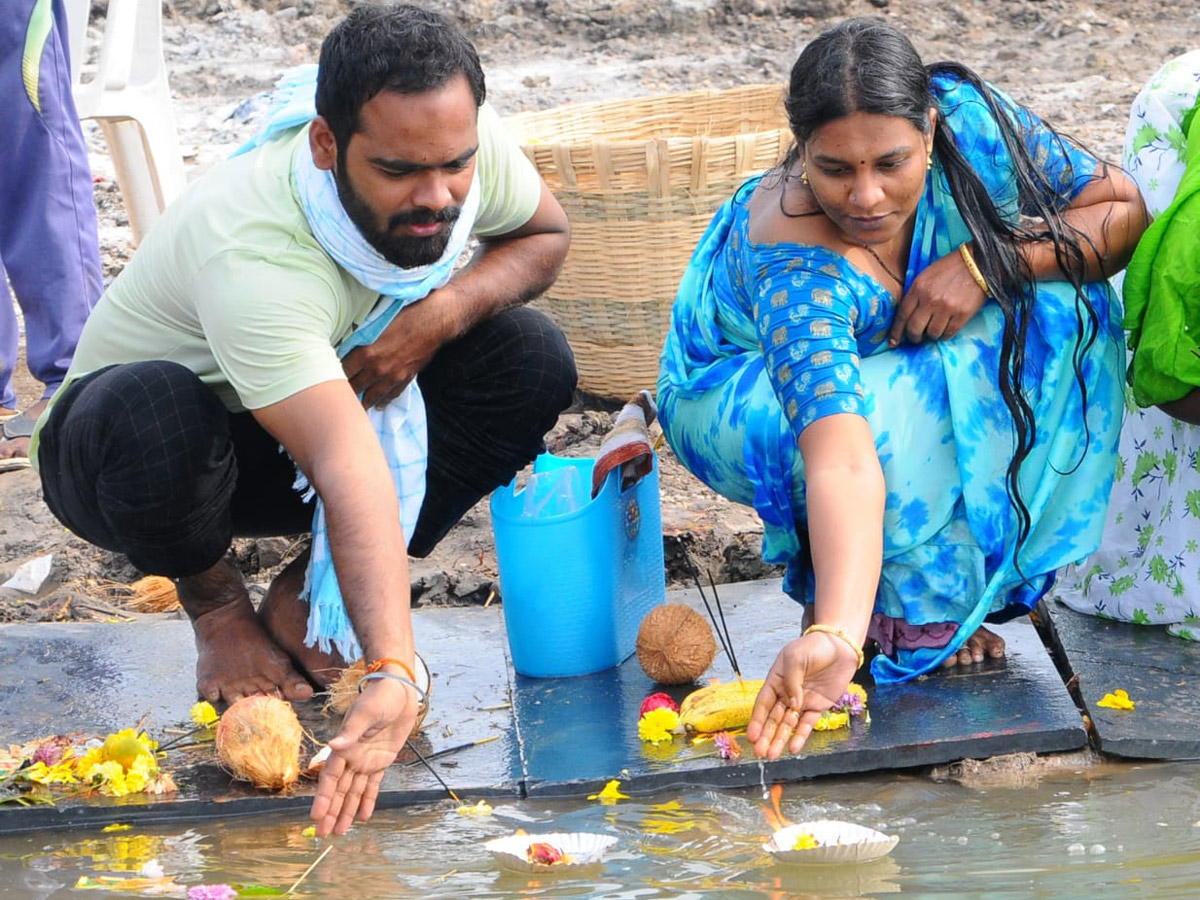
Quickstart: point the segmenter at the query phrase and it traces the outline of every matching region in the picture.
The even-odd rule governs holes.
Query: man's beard
[[[450,240],[452,224],[457,220],[462,207],[450,206],[437,211],[417,209],[392,216],[385,231],[378,228],[376,214],[356,190],[343,173],[337,172],[335,179],[339,198],[347,214],[367,242],[390,263],[401,268],[410,269],[433,264],[442,257]],[[429,237],[402,236],[391,233],[397,226],[408,224],[424,225],[444,222],[448,227]]]

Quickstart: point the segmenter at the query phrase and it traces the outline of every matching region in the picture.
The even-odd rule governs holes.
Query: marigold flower
[[[805,832],[800,832],[797,836],[794,844],[792,850],[802,850],[811,849],[819,846],[819,842],[812,834]]]
[[[145,758],[151,762],[155,771],[157,770],[155,754],[158,744],[144,733],[139,733],[132,729],[124,729],[106,737],[101,748],[101,760],[106,761],[114,761],[121,765],[127,771],[140,759]]]
[[[80,779],[105,795],[117,797],[144,791],[158,773],[157,761],[148,748],[157,745],[147,737],[142,741],[142,737],[137,738],[139,749],[129,756],[129,745],[106,741],[104,745],[89,750],[77,767]],[[108,737],[132,735],[132,729]],[[118,758],[109,758],[109,753],[114,753]],[[122,761],[128,758],[128,766]]]
[[[79,782],[75,775],[74,767],[75,759],[70,756],[49,767],[44,761],[35,762],[20,773],[22,777],[32,782],[44,785],[61,784],[73,784]]]
[[[1125,711],[1131,711],[1135,709],[1135,701],[1130,698],[1125,690],[1121,689],[1116,689],[1115,691],[1105,694],[1103,698],[1098,702],[1097,706],[1111,709]]]
[[[673,733],[679,725],[679,718],[678,713],[668,707],[659,707],[646,712],[638,721],[638,736],[642,741],[655,744],[673,739]]]
[[[198,727],[202,727],[211,725],[218,721],[219,716],[215,709],[209,701],[199,701],[190,708],[190,717],[192,722]]]
[[[124,769],[118,762],[98,760],[85,767],[81,766],[80,776],[83,781],[106,795],[115,796],[122,796],[128,792],[125,787]]]
[[[598,800],[602,803],[607,804],[614,804],[619,799],[629,799],[629,796],[619,792],[620,780],[610,780],[598,794],[588,795],[587,799],[592,800]]]
[[[833,709],[825,711],[813,726],[813,731],[830,731],[848,727],[850,716],[849,712],[835,712]]]
[[[470,816],[474,815],[483,816],[488,816],[492,815],[493,809],[486,801],[481,799],[473,805],[459,805],[456,810],[459,815]]]

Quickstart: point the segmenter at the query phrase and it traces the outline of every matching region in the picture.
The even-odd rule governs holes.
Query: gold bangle
[[[968,244],[964,243],[959,245],[958,249],[960,256],[974,281],[980,288],[985,296],[990,296],[991,292],[989,287],[974,259]]]
[[[802,636],[806,636],[813,632],[828,634],[840,639],[849,645],[855,651],[857,658],[857,667],[860,668],[864,665],[865,658],[863,650],[850,636],[847,632],[840,628],[834,626],[822,624],[812,624],[804,631]]]

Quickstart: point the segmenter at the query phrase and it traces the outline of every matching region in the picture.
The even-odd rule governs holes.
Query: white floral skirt
[[[1052,594],[1075,611],[1139,624],[1167,625],[1170,633],[1192,640],[1200,640],[1200,427],[1179,422],[1157,408],[1140,409],[1130,406],[1122,431],[1116,475],[1109,506],[1102,546],[1082,563],[1062,569]]]
[[[1180,422],[1155,407],[1138,409],[1127,392],[1127,410],[1119,447],[1119,459],[1101,547],[1083,562],[1060,570],[1053,595],[1072,609],[1093,615],[1140,624],[1168,626],[1169,632],[1183,638],[1200,641],[1200,427]],[[1171,202],[1184,170],[1181,120],[1196,105],[1200,87],[1200,53],[1199,49],[1169,61],[1150,80],[1134,101],[1126,136],[1124,165],[1140,188],[1151,216],[1158,216]]]

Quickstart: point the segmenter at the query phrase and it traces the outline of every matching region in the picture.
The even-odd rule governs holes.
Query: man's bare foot
[[[981,626],[964,644],[957,653],[951,656],[943,663],[943,667],[948,668],[958,665],[968,665],[981,662],[986,658],[999,659],[1005,657],[1005,643],[1003,639],[986,628]]]
[[[328,687],[349,664],[337,651],[327,653],[305,644],[309,612],[308,602],[300,599],[310,552],[306,550],[279,573],[272,582],[259,608],[259,617],[264,627],[274,640],[317,684]]]
[[[6,459],[22,457],[28,457],[30,444],[30,437],[24,435],[11,438],[6,437],[0,430],[0,459]],[[27,420],[34,421],[41,415],[48,403],[48,399],[42,399],[22,412],[10,418],[9,421],[18,421],[23,415]]]
[[[223,560],[206,573],[177,580],[177,591],[182,606],[192,620],[198,656],[196,668],[198,694],[212,702],[220,700],[232,702],[244,696],[261,693],[281,695],[288,700],[303,700],[311,698],[314,692],[308,680],[295,669],[287,655],[275,642],[259,620],[240,576],[227,561]]]

